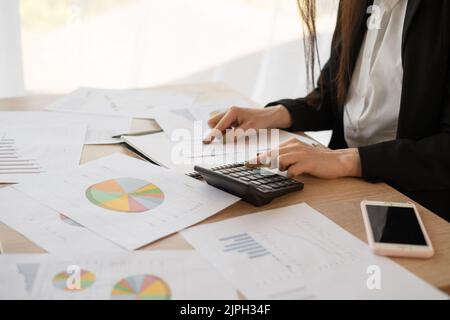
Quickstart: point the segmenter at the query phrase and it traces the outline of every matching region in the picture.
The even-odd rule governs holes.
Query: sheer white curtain
[[[245,93],[258,103],[262,104],[283,98],[296,98],[307,94],[307,86],[305,72],[305,63],[303,47],[301,23],[298,14],[296,0],[272,0],[271,5],[271,17],[265,21],[270,28],[265,35],[265,41],[258,51],[219,64],[207,70],[187,77],[182,81],[222,81]],[[318,37],[319,53],[322,63],[326,62],[329,56],[331,39],[336,17],[338,0],[318,0]],[[319,65],[315,71],[320,72]]]
[[[22,58],[21,45],[20,28],[19,5],[17,0],[1,0],[0,3],[0,97],[4,97],[19,96],[24,94],[24,85],[22,67]]]
[[[30,92],[49,92],[62,93],[70,91],[79,86],[94,86],[114,88],[147,87],[177,81],[222,81],[235,87],[261,103],[275,98],[297,96],[305,92],[303,51],[301,37],[301,26],[295,0],[64,0],[56,1],[44,0],[21,0],[24,65],[26,89]],[[319,0],[319,23],[323,47],[322,54],[324,60],[328,53],[328,39],[333,26],[333,9],[338,0]]]
[[[17,0],[0,0],[0,45],[8,50],[0,50],[0,94],[21,94],[24,74],[26,93],[67,93],[81,86],[89,86],[109,88],[124,88],[147,87],[173,82],[220,81],[234,87],[260,104],[282,98],[303,96],[306,92],[301,26],[296,0],[59,0],[20,0],[22,36],[20,40]],[[335,24],[335,16],[338,0],[318,0],[318,26],[321,61],[325,62],[328,57],[332,30]],[[20,59],[23,55],[23,74]]]

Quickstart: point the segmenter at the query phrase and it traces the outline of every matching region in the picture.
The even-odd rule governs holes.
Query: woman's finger
[[[300,175],[307,172],[307,167],[306,162],[302,161],[301,161],[289,167],[287,174],[288,177],[292,178]]]
[[[262,165],[267,166],[273,168],[277,168],[278,166],[278,157],[282,154],[290,153],[295,152],[296,148],[295,146],[289,146],[287,147],[281,148],[277,148],[264,152],[260,154],[254,159],[250,160],[249,163],[258,166],[258,165]]]
[[[299,152],[293,152],[291,153],[287,153],[279,156],[278,161],[278,166],[279,170],[283,172],[288,170],[291,167],[304,160],[304,156],[303,153]]]
[[[208,120],[208,125],[210,128],[214,128],[219,122],[226,114],[228,112],[222,112],[212,117]]]
[[[304,150],[295,145],[287,145],[289,146],[281,147],[278,150],[278,155],[282,155],[291,153],[301,151],[299,150]]]
[[[272,150],[258,154],[256,158],[252,159],[248,162],[248,165],[253,166],[265,166],[273,168],[277,168],[277,163],[276,159],[278,158],[278,150]]]
[[[301,141],[296,138],[292,138],[280,144],[279,147],[295,146],[304,149],[309,149],[314,147],[310,145]]]
[[[246,121],[238,126],[237,128],[230,129],[226,131],[226,141],[231,141],[236,142],[240,139],[244,138],[245,137],[258,137],[258,133],[256,129],[254,129],[253,124],[252,122],[248,121]]]
[[[225,114],[225,115],[221,117],[217,124],[215,126],[203,141],[203,143],[208,144],[212,142],[217,136],[218,131],[219,132],[223,134],[227,129],[231,128],[233,123],[234,124],[237,120],[237,108],[233,107]]]

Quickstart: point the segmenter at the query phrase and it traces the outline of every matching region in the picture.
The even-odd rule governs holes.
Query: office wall
[[[176,82],[183,83],[206,82],[222,82],[234,88],[250,97],[260,105],[264,105],[269,102],[283,98],[296,98],[304,96],[307,92],[308,87],[305,74],[305,62],[303,48],[303,44],[301,40],[294,40],[271,47],[219,64],[215,66],[180,79]],[[331,39],[331,34],[324,34],[319,36],[319,52],[322,63],[326,62],[329,56]],[[317,68],[317,73],[321,70]]]
[[[0,3],[0,97],[20,96],[24,94],[24,84],[22,62],[21,40],[19,8],[19,1],[15,0],[1,0]]]

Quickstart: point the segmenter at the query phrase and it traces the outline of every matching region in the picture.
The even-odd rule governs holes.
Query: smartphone
[[[398,203],[367,201],[362,201],[361,206],[368,242],[374,253],[378,255],[396,257],[419,258],[431,258],[434,254],[434,250],[428,235],[415,205],[411,203]]]

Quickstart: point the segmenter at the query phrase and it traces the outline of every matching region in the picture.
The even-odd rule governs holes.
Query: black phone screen
[[[415,245],[421,245],[426,246],[427,244],[414,210],[413,208],[396,207],[382,206],[366,205],[366,207],[371,227],[375,242],[384,243]]]

